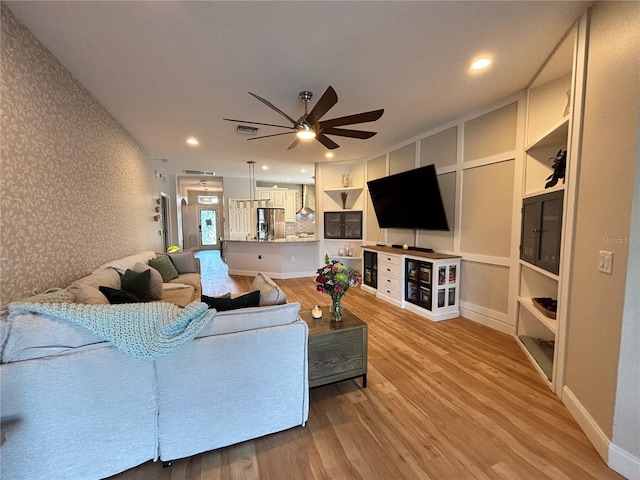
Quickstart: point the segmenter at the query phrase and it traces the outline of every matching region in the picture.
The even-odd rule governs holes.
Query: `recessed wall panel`
[[[470,161],[514,150],[516,143],[517,109],[517,101],[506,106],[480,116],[468,121],[464,125],[464,146],[463,161]]]
[[[389,153],[389,173],[390,175],[410,170],[416,168],[416,143],[411,143]]]
[[[510,268],[502,266],[466,261],[463,259],[461,263],[460,282],[460,301],[464,302],[502,313],[508,313],[509,269]]]
[[[377,220],[369,192],[365,184],[365,190],[366,200],[365,204],[366,216],[366,220],[365,241],[378,243],[379,241],[383,241],[381,230],[378,226]],[[382,155],[367,162],[367,181],[373,180],[387,176],[387,172],[386,155]]]
[[[463,170],[460,245],[461,252],[501,257],[510,257],[510,251],[514,178],[514,160],[507,161],[469,169]]]
[[[420,230],[418,233],[418,246],[426,248],[431,248],[435,251],[440,251],[452,252],[454,247],[454,230],[456,221],[455,216],[456,176],[455,171],[447,174],[439,175],[438,182],[450,230],[448,231],[434,231]],[[422,208],[428,208],[428,206],[422,206]]]
[[[420,165],[423,166],[434,164],[436,168],[446,166],[455,165],[457,161],[457,125],[453,127],[425,138],[420,141]]]

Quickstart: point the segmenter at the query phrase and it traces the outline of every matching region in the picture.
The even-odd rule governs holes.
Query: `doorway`
[[[170,245],[170,213],[171,215],[169,199],[166,194],[161,192],[160,197],[160,209],[162,225],[161,233],[162,243],[162,251],[165,253]]]
[[[220,223],[219,208],[210,206],[204,207],[201,206],[197,207],[198,229],[198,240],[199,250],[220,250],[219,239],[219,227]]]

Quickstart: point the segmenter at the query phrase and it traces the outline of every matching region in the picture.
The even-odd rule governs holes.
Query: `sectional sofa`
[[[168,462],[294,427],[304,426],[308,418],[309,400],[307,369],[307,325],[298,315],[300,303],[281,303],[219,312],[196,300],[183,307],[166,301],[119,304],[89,303],[101,285],[96,285],[110,276],[114,281],[111,288],[119,290],[115,274],[133,259],[129,258],[102,266],[87,281],[10,304],[9,315],[0,322],[2,333],[0,379],[2,433],[7,439],[0,449],[0,478],[9,480],[98,479],[108,477],[150,460]],[[150,312],[160,319],[154,332],[163,341],[150,350],[127,349],[120,345],[121,336],[109,342],[94,324],[84,325],[86,318],[125,323],[127,335],[141,316],[148,322]],[[274,296],[264,282],[260,282],[262,304]],[[200,281],[189,294],[193,297]],[[172,345],[177,338],[181,345]]]

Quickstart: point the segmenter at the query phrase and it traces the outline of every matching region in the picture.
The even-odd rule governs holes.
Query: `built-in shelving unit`
[[[576,59],[580,57],[579,25],[566,36],[535,79],[527,93],[522,189],[521,193],[522,215],[516,322],[516,337],[524,352],[552,390],[561,395],[562,388],[566,322],[566,307],[563,302],[568,282],[568,276],[565,267],[569,249],[564,248],[571,234],[571,219],[574,191],[571,185],[577,154],[571,148],[573,139],[572,126],[578,120],[574,98],[581,98],[576,90],[576,78],[583,73]],[[554,160],[560,152],[566,152],[565,176],[550,188],[544,188],[553,172]],[[533,299],[552,303],[556,311],[543,308],[535,303]]]
[[[323,260],[325,254],[329,255],[330,259],[340,261],[350,267],[360,270],[362,258],[362,250],[364,222],[364,166],[357,162],[339,163],[341,162],[318,164],[316,168],[316,177],[318,211],[324,213],[316,216],[317,230],[320,237],[320,254]]]

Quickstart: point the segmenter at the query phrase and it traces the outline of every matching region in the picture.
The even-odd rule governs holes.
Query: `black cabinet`
[[[420,261],[412,259],[406,259],[405,266],[405,277],[406,281],[405,300],[428,310],[432,311],[432,282],[433,264],[430,262]]]
[[[523,199],[520,251],[520,258],[543,269],[555,274],[559,274],[561,236],[563,209],[563,190],[549,193]]]
[[[363,255],[364,273],[363,280],[364,284],[369,286],[377,290],[377,267],[378,263],[377,258],[377,252],[367,250],[363,250]]]
[[[324,212],[324,239],[362,239],[362,211],[343,211],[339,212]]]

